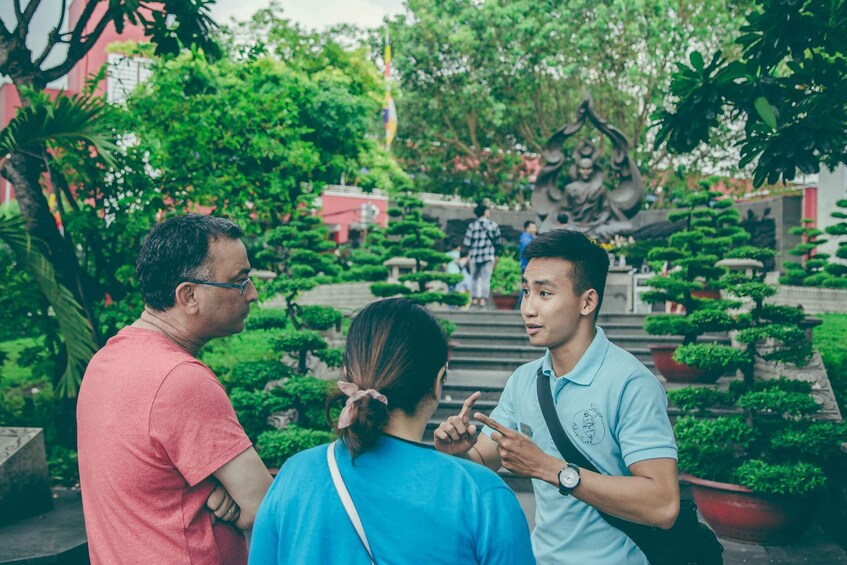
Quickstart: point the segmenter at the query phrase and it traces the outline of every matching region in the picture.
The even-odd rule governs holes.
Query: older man
[[[250,268],[240,228],[229,220],[193,214],[170,219],[152,229],[142,245],[137,264],[137,275],[145,308],[139,319],[112,338],[93,358],[83,379],[78,402],[78,441],[81,488],[91,563],[247,563],[246,529],[251,528],[256,511],[272,479],[246,436],[218,379],[195,355],[208,340],[241,332],[251,304],[259,296],[249,278]]]

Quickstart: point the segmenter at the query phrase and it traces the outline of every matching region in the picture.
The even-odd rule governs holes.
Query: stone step
[[[460,343],[454,346],[450,364],[459,368],[464,360],[479,358],[510,360],[524,362],[536,359],[544,354],[544,349],[527,345],[513,345],[506,348],[498,344],[491,345],[471,344]],[[652,360],[651,351],[646,347],[627,347],[626,350],[642,362]]]
[[[491,321],[477,320],[457,323],[457,328],[452,337],[457,337],[462,334],[519,335],[526,337],[525,328],[521,320],[495,320]],[[643,329],[643,324],[632,322],[612,322],[597,324],[609,335],[646,335]]]
[[[463,326],[462,330],[456,332],[451,336],[450,340],[454,347],[473,345],[495,345],[505,348],[515,346],[523,346],[529,344],[528,338],[524,332],[516,333],[496,333],[481,331],[467,331]],[[677,336],[653,336],[644,334],[636,335],[634,331],[631,335],[621,334],[611,334],[607,331],[606,336],[613,343],[627,350],[631,347],[646,347],[652,344],[681,344],[681,338]],[[729,338],[725,335],[709,335],[700,337],[700,342],[711,343],[729,343]]]
[[[512,355],[488,356],[487,353],[479,352],[473,355],[467,354],[458,355],[454,353],[450,360],[450,368],[460,369],[466,371],[473,371],[477,370],[506,372],[510,374],[521,364],[539,357],[538,349],[533,348],[527,353],[522,353],[522,357]],[[643,348],[629,350],[634,355],[650,370],[655,373],[655,367],[648,349]]]
[[[458,324],[471,323],[509,322],[511,321],[520,324],[522,319],[519,311],[479,310],[437,310],[436,315],[441,318],[450,320]],[[613,313],[603,314],[601,313],[596,323],[601,326],[608,323],[626,323],[642,325],[647,314],[623,313]]]

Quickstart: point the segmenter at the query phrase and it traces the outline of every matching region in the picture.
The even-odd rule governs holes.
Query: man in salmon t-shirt
[[[259,296],[249,278],[250,268],[240,228],[228,220],[195,214],[169,219],[151,230],[140,249],[136,273],[145,307],[140,319],[114,336],[91,360],[80,388],[77,417],[80,481],[91,563],[222,564],[247,563],[247,547],[244,531],[252,527],[252,522],[272,479],[238,421],[224,389],[211,370],[195,358],[199,350],[208,340],[241,332],[251,304]]]

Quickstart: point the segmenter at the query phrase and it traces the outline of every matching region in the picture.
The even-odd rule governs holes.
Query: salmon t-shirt
[[[81,386],[77,407],[79,466],[84,515],[92,564],[217,564],[238,564],[247,562],[247,544],[243,532],[226,522],[213,523],[213,515],[204,506],[215,485],[210,475],[252,445],[240,424],[223,387],[211,370],[164,336],[151,330],[129,327],[120,331],[91,360]]]

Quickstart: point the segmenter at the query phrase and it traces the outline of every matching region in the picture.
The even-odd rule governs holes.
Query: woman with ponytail
[[[343,408],[336,426],[338,441],[296,454],[284,464],[258,512],[252,538],[250,563],[437,564],[493,563],[512,564],[533,563],[528,524],[514,494],[495,473],[473,462],[442,454],[421,442],[427,425],[436,408],[447,373],[447,339],[439,323],[429,311],[405,298],[378,301],[363,309],[354,319],[348,333],[344,360],[343,377],[327,407],[343,402]]]

